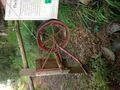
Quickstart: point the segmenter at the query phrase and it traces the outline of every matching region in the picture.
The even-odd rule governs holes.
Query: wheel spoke
[[[51,26],[52,34],[53,35],[49,35],[45,33],[44,34],[48,36],[48,40],[45,41],[43,45],[45,45],[50,41],[52,41],[53,42],[52,36],[53,37],[56,39],[57,35],[64,30],[60,29],[56,34],[54,31],[56,29],[52,29],[54,28],[51,23],[52,28]],[[60,41],[64,41],[62,39],[58,38]]]
[[[61,29],[53,36],[56,37],[62,30]]]
[[[43,46],[45,46],[51,39],[44,41]]]
[[[45,33],[44,34],[44,35],[49,36],[49,34]]]
[[[42,66],[42,70],[45,66],[46,62],[47,62],[52,51],[54,47],[54,43],[50,51],[45,59],[45,60]]]
[[[62,44],[64,40],[59,38],[60,42],[62,42]]]

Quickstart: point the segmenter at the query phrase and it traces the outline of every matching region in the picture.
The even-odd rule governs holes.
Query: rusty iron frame
[[[67,54],[69,56],[73,58],[73,60],[75,60],[78,64],[79,62],[79,64],[81,68],[87,76],[88,74],[88,72],[86,68],[82,62],[75,56],[66,50],[64,49],[67,45],[70,37],[69,27],[68,29],[67,25],[65,25],[62,21],[56,20],[51,20],[47,21],[40,26],[38,30],[38,33],[37,38],[38,46],[43,50],[49,52],[48,56],[51,52],[59,52],[60,50]],[[48,27],[46,26],[50,24],[54,24],[52,25],[57,24],[59,24],[63,26],[63,28],[64,26],[67,32],[68,30],[68,35],[65,41],[65,43],[63,43],[63,46],[58,45],[57,41],[55,39],[53,35],[52,39],[53,37],[52,41],[53,39],[53,44],[57,46],[55,48],[51,47],[50,49],[46,48],[44,44],[40,38],[40,36],[41,38],[43,34],[45,29],[43,28]],[[57,60],[57,64],[58,62],[60,60]],[[60,65],[59,68],[61,67]]]

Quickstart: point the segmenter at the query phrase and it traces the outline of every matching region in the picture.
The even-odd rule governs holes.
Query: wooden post
[[[20,31],[19,21],[16,21],[16,34],[19,46],[21,53],[23,65],[24,68],[28,68],[27,58],[26,55],[24,46],[22,38]]]
[[[24,69],[27,68],[29,68],[26,55],[24,45],[20,31],[19,21],[15,21],[16,27],[16,34],[19,46],[22,58],[23,65]],[[32,77],[29,77],[29,86],[30,90],[34,90],[34,86],[33,82]]]

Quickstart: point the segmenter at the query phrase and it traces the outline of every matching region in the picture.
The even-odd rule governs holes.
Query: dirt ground
[[[50,88],[53,90],[66,90],[72,88],[72,90],[80,90],[80,85],[81,87],[80,82],[82,74],[67,74],[65,75],[57,75],[53,76],[39,77],[39,80],[38,78],[36,79],[35,80],[38,85],[39,82],[40,86],[41,87],[45,89]]]
[[[101,53],[101,47],[108,47],[110,44],[110,39],[105,30],[105,28],[101,28],[100,32],[94,33],[88,32],[83,29],[83,28],[80,27],[75,30],[71,31],[72,35],[71,33],[71,37],[68,47],[66,49],[72,53],[76,56],[84,63],[86,63],[86,60],[89,60],[90,58],[94,58],[98,57]],[[39,86],[43,88],[47,88],[49,87],[53,90],[82,90],[80,89],[84,88],[84,90],[88,90],[89,85],[88,87],[87,81],[83,80],[82,79],[84,75],[85,74],[69,74],[65,75],[60,75],[43,77],[39,77],[34,79],[35,83],[35,86]],[[67,55],[62,52],[61,53],[63,58],[67,60],[68,67],[69,66],[75,66],[78,64]],[[89,90],[93,90],[91,89],[89,88]],[[84,82],[84,86],[83,84]]]
[[[70,33],[72,33],[70,42],[69,44],[71,44],[72,48],[71,46],[72,50],[69,48],[70,45],[68,45],[68,51],[69,50],[71,50],[71,52],[75,52],[74,53],[78,58],[79,56],[79,58],[83,63],[87,62],[85,61],[91,58],[95,58],[99,55],[101,54],[101,47],[108,47],[110,43],[110,39],[108,35],[107,34],[107,33],[104,28],[100,28],[102,29],[98,32],[97,33],[93,33],[86,31],[81,27],[77,28],[76,30],[72,30],[74,31]]]

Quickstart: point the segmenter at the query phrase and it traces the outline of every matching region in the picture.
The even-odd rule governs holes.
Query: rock
[[[105,47],[102,47],[102,52],[105,58],[107,58],[109,60],[114,61],[115,59],[115,54],[112,52],[113,51]]]
[[[79,0],[80,2],[86,5],[87,5],[94,0]]]
[[[78,0],[63,0],[65,4],[77,4],[78,2]]]
[[[108,33],[113,34],[116,32],[120,31],[120,21],[112,21],[108,26],[107,31]]]
[[[112,43],[112,48],[114,52],[120,51],[120,40],[117,40]]]

